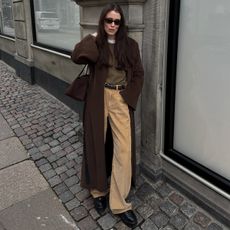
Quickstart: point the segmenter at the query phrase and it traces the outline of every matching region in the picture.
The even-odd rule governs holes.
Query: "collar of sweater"
[[[114,39],[110,39],[108,38],[107,40],[109,44],[115,44],[116,41]]]

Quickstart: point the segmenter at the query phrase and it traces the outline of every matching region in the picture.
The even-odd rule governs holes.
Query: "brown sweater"
[[[109,63],[110,65],[108,69],[108,75],[106,79],[106,83],[112,84],[115,85],[125,85],[126,83],[126,72],[123,70],[121,70],[117,69],[117,61],[114,54],[114,44],[109,44],[110,51],[111,54],[109,59]]]

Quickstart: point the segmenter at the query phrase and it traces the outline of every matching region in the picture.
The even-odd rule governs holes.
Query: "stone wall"
[[[17,65],[16,68],[17,75],[29,82],[32,83],[34,82],[33,77],[32,67],[33,65],[33,60],[31,46],[33,40],[32,37],[32,27],[31,22],[30,5],[30,1],[28,0],[13,0],[13,14],[15,25],[15,49],[16,47],[15,59],[21,63],[23,64],[21,65]]]
[[[162,174],[162,163],[160,153],[163,147],[162,144],[164,121],[163,105],[164,93],[164,85],[166,65],[167,49],[166,45],[167,43],[167,28],[168,10],[169,0],[155,0],[153,1],[147,1],[144,8],[144,17],[145,27],[143,41],[143,60],[145,71],[145,81],[142,96],[142,144],[141,165],[142,169],[154,179],[158,179]]]

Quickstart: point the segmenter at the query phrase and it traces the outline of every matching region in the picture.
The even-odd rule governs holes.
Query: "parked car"
[[[35,13],[37,29],[40,31],[45,30],[59,30],[60,28],[60,20],[56,12],[48,11],[36,11]]]

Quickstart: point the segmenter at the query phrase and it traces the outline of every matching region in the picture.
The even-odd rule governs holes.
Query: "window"
[[[197,0],[182,1],[176,0],[171,2],[170,8],[168,65],[166,109],[165,134],[165,151],[168,156],[224,191],[228,192],[230,188],[230,170],[229,163],[230,159],[229,150],[230,122],[230,107],[228,101],[230,95],[229,86],[230,82],[229,73],[230,43],[230,32],[227,30],[230,17],[230,4],[229,0],[205,0],[201,1]]]
[[[12,5],[12,0],[2,0],[0,3],[1,4],[0,7],[1,8],[0,15],[0,23],[1,33],[6,35],[14,37],[15,35],[14,22],[13,18]]]
[[[47,46],[51,48],[55,48],[60,50],[71,51],[76,43],[80,40],[80,28],[79,21],[80,23],[79,12],[79,6],[72,0],[33,0],[34,19],[35,33],[35,41],[40,45]]]

